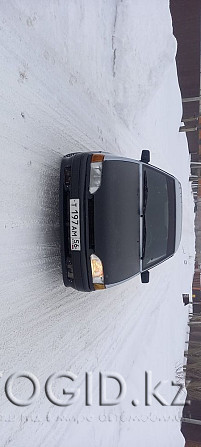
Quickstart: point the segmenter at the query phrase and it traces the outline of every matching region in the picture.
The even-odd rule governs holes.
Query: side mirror
[[[142,150],[141,157],[141,161],[148,164],[150,161],[150,151],[148,150]]]
[[[141,282],[144,283],[149,283],[149,271],[147,270],[141,273]]]

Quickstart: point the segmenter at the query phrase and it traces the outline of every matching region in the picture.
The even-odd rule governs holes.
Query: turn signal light
[[[97,153],[98,154],[93,154],[91,159],[91,163],[102,162],[103,162],[104,158],[104,155],[103,154]]]
[[[96,290],[105,289],[106,288],[104,284],[94,284],[94,289]]]

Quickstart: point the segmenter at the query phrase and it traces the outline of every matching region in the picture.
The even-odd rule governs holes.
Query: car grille
[[[89,248],[93,250],[95,249],[94,231],[94,197],[93,197],[88,200],[88,216],[89,234]]]

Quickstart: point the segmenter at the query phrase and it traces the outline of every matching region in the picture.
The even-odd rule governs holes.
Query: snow
[[[178,133],[182,111],[175,61],[176,43],[173,34],[168,0],[80,1],[14,1],[0,4],[0,86],[1,108],[0,124],[1,154],[1,230],[0,234],[1,252],[0,328],[2,377],[0,382],[1,404],[1,445],[10,447],[37,446],[105,447],[184,446],[184,440],[180,430],[179,414],[182,407],[163,407],[155,400],[150,408],[144,405],[144,383],[145,371],[152,371],[154,387],[160,379],[169,381],[159,389],[170,403],[175,391],[169,384],[175,379],[177,365],[182,365],[187,330],[188,310],[182,303],[182,293],[190,293],[194,264],[194,225],[193,202],[189,180],[189,156],[185,134]],[[151,149],[151,162],[174,175],[181,181],[183,190],[183,230],[181,244],[175,256],[151,271],[149,285],[142,285],[139,276],[115,288],[90,294],[78,293],[62,285],[60,258],[58,200],[59,171],[62,155],[74,151],[105,150],[139,159],[142,148]],[[45,382],[52,373],[65,370],[78,375],[78,384],[81,388],[81,398],[71,407],[58,407],[51,405],[44,393]],[[40,398],[29,407],[15,407],[5,396],[4,385],[10,374],[25,370],[33,373],[38,377],[41,387]],[[99,371],[116,371],[125,378],[128,390],[126,399],[117,407],[101,407],[97,405]],[[84,375],[86,371],[94,371],[94,393],[92,408],[84,405]],[[24,396],[30,395],[30,389],[21,378],[15,385],[15,393]],[[64,378],[57,390],[58,395],[67,384]],[[130,401],[137,397],[141,403],[134,408]]]

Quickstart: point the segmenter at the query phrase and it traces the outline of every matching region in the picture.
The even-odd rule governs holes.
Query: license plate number
[[[71,246],[71,250],[78,251],[80,251],[81,247],[80,242],[80,225],[79,206],[79,199],[70,199],[70,230]]]

